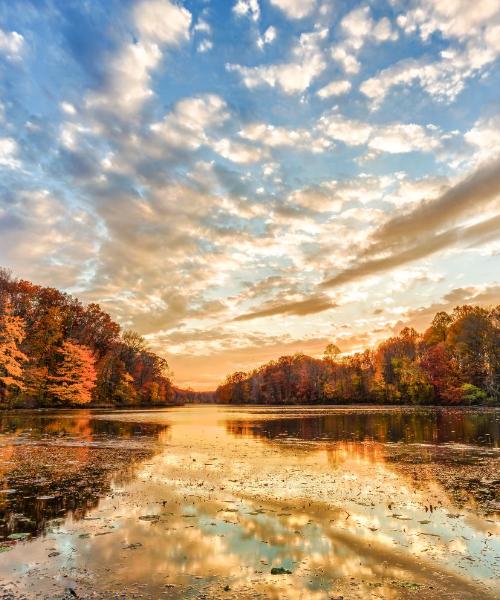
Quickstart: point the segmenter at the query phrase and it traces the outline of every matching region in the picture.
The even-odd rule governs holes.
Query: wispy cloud
[[[246,321],[259,318],[280,315],[303,316],[316,313],[335,308],[337,305],[329,296],[319,296],[309,298],[305,300],[290,302],[274,305],[241,315],[235,318],[234,321]]]

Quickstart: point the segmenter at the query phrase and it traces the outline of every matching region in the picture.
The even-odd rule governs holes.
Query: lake
[[[0,598],[165,598],[388,599],[427,598],[476,600],[499,598],[500,554],[499,499],[500,409],[454,409],[371,407],[234,407],[196,405],[152,411],[34,411],[0,415]]]

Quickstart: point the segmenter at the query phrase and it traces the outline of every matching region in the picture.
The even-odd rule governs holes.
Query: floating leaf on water
[[[425,587],[423,584],[415,583],[416,582],[396,581],[392,581],[391,583],[396,586],[402,588],[413,590],[417,590],[422,588]]]
[[[7,539],[14,540],[20,540],[28,538],[31,534],[26,532],[24,533],[13,533],[8,536],[7,535]]]
[[[283,567],[274,567],[271,569],[271,573],[272,575],[287,574],[292,574],[292,571],[289,570]]]
[[[142,543],[138,542],[134,543],[129,544],[122,549],[134,549],[132,550],[142,547]]]

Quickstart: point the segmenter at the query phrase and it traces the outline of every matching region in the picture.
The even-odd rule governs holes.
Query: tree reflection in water
[[[153,454],[155,440],[168,426],[162,425],[110,421],[93,419],[88,411],[80,411],[76,414],[72,413],[53,415],[43,413],[37,414],[17,413],[0,415],[0,540],[20,534],[38,535],[44,532],[49,524],[70,514],[76,520],[80,519],[97,506],[100,498],[110,492],[112,480],[116,483],[130,481],[139,462]]]

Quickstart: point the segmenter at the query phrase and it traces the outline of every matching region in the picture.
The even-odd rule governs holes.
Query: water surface
[[[0,416],[0,555],[0,580],[16,597],[37,598],[87,597],[208,598],[424,598],[497,598],[500,549],[498,518],[498,461],[500,441],[500,410],[368,408],[364,407],[297,407],[289,408],[192,406],[154,411],[88,411],[20,413]],[[273,575],[272,568],[290,571]]]

